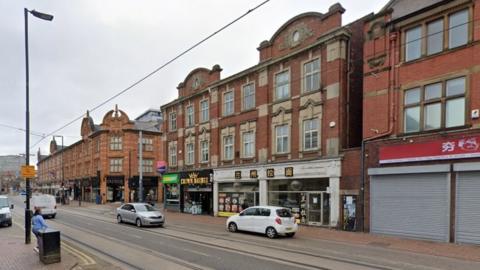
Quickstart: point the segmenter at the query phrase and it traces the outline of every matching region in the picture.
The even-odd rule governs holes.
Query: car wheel
[[[11,221],[10,224],[9,222],[7,226],[9,227],[13,226],[12,225]]]
[[[237,232],[238,228],[236,224],[237,223],[232,222],[230,224],[229,222],[228,229],[230,232]]]
[[[123,222],[122,219],[121,215],[117,215],[117,221],[118,223],[122,223]]]
[[[136,226],[138,227],[142,227],[142,224],[140,219],[138,217],[136,220]]]
[[[266,230],[266,236],[271,239],[276,238],[277,236],[277,230],[276,232],[275,228],[271,227],[268,227]]]
[[[294,233],[287,233],[286,236],[287,237],[291,238],[292,237],[296,234]]]

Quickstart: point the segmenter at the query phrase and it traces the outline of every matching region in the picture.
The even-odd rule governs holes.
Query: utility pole
[[[139,195],[139,202],[143,202],[143,134],[141,129],[139,132],[139,148],[138,146],[139,152]]]

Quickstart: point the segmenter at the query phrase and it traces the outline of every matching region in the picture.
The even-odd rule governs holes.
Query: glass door
[[[308,211],[307,209],[308,215],[308,224],[311,225],[322,225],[322,193],[309,193],[308,196]]]

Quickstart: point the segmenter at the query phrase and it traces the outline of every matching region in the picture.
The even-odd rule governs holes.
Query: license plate
[[[292,230],[292,227],[287,227],[286,230],[288,231]]]

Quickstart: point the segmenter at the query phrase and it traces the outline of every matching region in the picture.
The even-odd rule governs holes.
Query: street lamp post
[[[54,141],[56,137],[62,138],[61,139],[61,148],[62,146],[61,153],[61,176],[62,190],[62,194],[61,199],[62,197],[62,203],[65,203],[65,199],[64,182],[64,152],[64,136],[62,135],[53,135]]]
[[[24,7],[25,35],[25,49],[26,71],[26,151],[25,162],[27,166],[29,166],[30,158],[29,147],[30,149],[30,142],[29,137],[30,133],[29,104],[29,68],[28,45],[28,13],[30,13],[34,16],[43,20],[47,20],[49,21],[53,20],[53,16],[51,15],[35,11],[35,10],[30,11]],[[30,179],[26,177],[26,196],[25,219],[25,243],[28,244],[31,242],[31,222],[30,199],[30,192],[31,194],[30,185]]]

